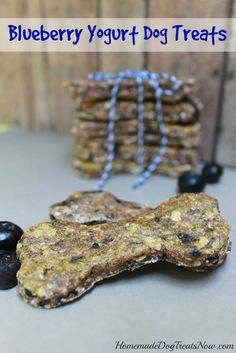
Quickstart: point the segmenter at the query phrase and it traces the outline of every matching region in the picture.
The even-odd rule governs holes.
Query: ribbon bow
[[[111,93],[111,105],[108,118],[108,153],[107,162],[102,175],[97,185],[98,189],[102,189],[110,175],[112,168],[113,161],[115,157],[114,148],[115,150],[115,119],[118,93],[122,79],[135,79],[137,83],[138,89],[138,144],[137,161],[141,175],[133,185],[133,188],[137,188],[144,184],[151,176],[157,167],[161,162],[166,152],[168,143],[168,139],[163,120],[162,107],[162,103],[161,96],[170,96],[176,93],[180,86],[180,81],[178,81],[176,77],[167,73],[156,73],[148,71],[137,71],[128,70],[115,74],[110,74],[97,72],[89,74],[89,79],[101,81],[114,80],[114,84]],[[143,123],[144,102],[143,81],[147,81],[154,90],[156,102],[155,106],[156,108],[156,117],[159,128],[161,138],[160,143],[161,146],[158,155],[153,160],[146,170],[144,170],[144,121]],[[164,79],[170,82],[171,88],[167,89],[161,88],[160,83],[160,79]]]

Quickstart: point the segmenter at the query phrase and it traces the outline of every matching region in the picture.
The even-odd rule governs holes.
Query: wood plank
[[[70,98],[67,96],[62,87],[62,82],[72,79],[79,79],[87,77],[88,73],[96,70],[96,53],[52,53],[47,53],[47,70],[49,113],[49,117],[46,128],[53,129],[62,132],[69,131],[71,127],[74,114],[74,105]],[[85,2],[82,0],[61,0],[59,3],[58,0],[52,0],[50,1],[44,0],[42,2],[44,7],[45,17],[52,17],[56,18],[65,17],[85,18],[87,17],[97,17],[97,0],[92,0]]]
[[[1,113],[1,120],[7,122],[18,122],[23,126],[32,129],[54,129],[60,131],[69,131],[71,126],[74,113],[74,107],[73,103],[61,87],[63,81],[70,79],[74,79],[86,77],[89,71],[96,71],[96,53],[45,53],[1,53],[0,58],[0,62],[2,70],[2,79],[0,82],[0,91],[5,93],[0,95]],[[24,0],[2,0],[0,5],[1,17],[97,17],[97,0],[92,0],[86,3],[82,0],[60,0],[60,2],[53,0],[49,2],[37,0],[32,1]]]
[[[225,53],[149,53],[147,61],[149,70],[160,71],[166,71],[181,77],[196,77],[199,89],[199,96],[203,102],[204,106],[204,110],[202,116],[202,138],[201,155],[204,160],[209,160],[212,158],[214,151],[216,126],[220,109],[220,103],[221,85],[223,77],[225,59],[226,57]],[[208,18],[215,17],[229,17],[230,0],[221,1],[221,0],[191,0],[179,0],[174,2],[174,7],[172,0],[149,0],[148,17],[204,17]]]
[[[225,91],[223,102],[223,106],[221,119],[220,123],[219,138],[218,140],[216,157],[219,162],[225,165],[232,166],[236,167],[236,120],[235,116],[236,112],[236,101],[235,97],[236,89],[236,53],[230,53],[228,58],[229,62],[228,65],[224,91]]]
[[[138,70],[143,69],[145,60],[145,54],[136,52],[130,53],[105,52],[103,53],[98,53],[99,70],[107,72],[115,72],[122,71],[125,69],[129,69]],[[146,17],[146,8],[144,0],[118,0],[101,0],[100,5],[100,11],[99,16],[105,18],[124,18],[128,17],[139,18]]]
[[[47,53],[40,52],[30,53],[23,53],[22,58],[22,75],[24,76],[25,84],[25,99],[27,102],[27,112],[28,120],[27,127],[33,129],[39,129],[48,128],[49,116],[49,105],[48,100],[49,94],[48,90],[47,69],[48,71],[47,62]],[[41,0],[35,0],[33,1],[27,1],[25,4],[25,16],[30,17],[44,17],[44,11]]]
[[[45,98],[46,94],[42,76],[43,71],[40,66],[43,57],[43,53],[1,53],[0,60],[4,62],[4,69],[1,82],[3,82],[5,88],[4,91],[3,100],[5,104],[1,104],[2,110],[5,121],[13,122],[27,128],[34,128],[37,124],[37,115],[42,116],[46,116],[45,111],[46,102]],[[11,0],[7,1],[1,2],[1,15],[4,17],[14,17],[18,18],[27,17],[41,17],[40,5],[40,1],[29,2],[26,0]]]
[[[21,110],[22,106],[20,97],[19,92],[21,86],[20,65],[20,53],[0,53],[1,80],[0,81],[0,100],[1,112],[0,121],[2,122],[20,124],[21,120],[22,112]],[[2,0],[0,4],[0,13],[2,18],[13,18],[18,16],[15,0]]]
[[[235,116],[236,112],[236,101],[235,97],[236,89],[236,53],[228,53],[228,60],[226,70],[226,74],[224,84],[224,95],[222,111],[219,129],[219,135],[216,154],[216,158],[218,162],[228,166],[232,166],[236,167],[236,120]],[[233,11],[232,17],[235,18],[236,14],[236,0],[234,0]]]

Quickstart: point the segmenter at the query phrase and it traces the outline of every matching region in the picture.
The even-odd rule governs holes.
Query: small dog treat
[[[75,147],[80,146],[87,146],[87,149],[94,148],[100,149],[101,148],[106,149],[106,155],[107,153],[107,138],[99,136],[93,137],[88,146],[88,135],[87,137],[83,134],[79,134],[76,136]],[[191,148],[198,148],[200,143],[200,135],[194,136],[186,136],[184,139],[180,138],[168,138],[168,147]],[[115,145],[120,146],[133,145],[137,148],[137,134],[133,135],[121,135],[115,134]],[[144,141],[146,146],[150,145],[153,146],[160,146],[160,135],[151,134],[149,133],[144,135]]]
[[[76,222],[82,224],[95,224],[108,222],[127,217],[137,216],[137,215],[146,210],[151,210],[148,206],[141,204],[120,200],[110,193],[102,191],[90,191],[86,192],[77,192],[73,193],[64,201],[54,204],[49,207],[49,215],[51,219]]]
[[[159,173],[173,177],[177,177],[183,173],[187,171],[194,170],[196,166],[195,167],[195,163],[184,163],[178,160],[174,160],[170,162],[161,162],[153,173]],[[89,177],[99,177],[102,173],[105,166],[105,162],[101,163],[89,161],[84,161],[79,157],[75,155],[73,161],[75,169],[79,175]],[[138,167],[136,161],[127,161],[123,159],[117,158],[113,161],[113,166],[111,175],[122,173],[129,173],[138,174]]]
[[[58,221],[41,223],[26,231],[18,244],[17,252],[21,263],[21,267],[18,273],[19,292],[25,301],[37,307],[53,308],[74,300],[93,287],[96,282],[115,275],[126,270],[133,270],[146,264],[161,261],[167,261],[194,271],[205,271],[216,268],[223,262],[229,250],[229,226],[219,211],[217,201],[211,197],[204,194],[184,194],[167,200],[153,210],[144,212],[138,216],[109,223],[88,226],[75,223]]]
[[[109,100],[111,99],[111,91],[114,84],[114,80],[106,81],[81,80],[79,81],[71,81],[64,84],[64,86],[71,97],[79,102],[89,102]],[[183,81],[182,80],[180,88],[174,95],[170,96],[163,96],[162,99],[165,102],[172,103],[180,101],[187,97],[192,96],[195,91],[195,82],[192,78],[187,80]],[[124,79],[121,83],[120,88],[118,92],[118,100],[132,100],[137,101],[138,93],[138,89],[136,80],[128,79]],[[144,100],[155,100],[155,96],[153,88],[148,83],[144,81]],[[166,88],[169,87],[169,83],[162,79],[161,82],[161,86]]]
[[[177,104],[163,104],[163,118],[165,123],[176,124],[189,124],[198,121],[199,105],[195,104],[195,100],[186,100],[186,101],[175,103]],[[111,106],[111,102],[109,100],[105,102],[97,102],[81,104],[77,109],[78,113],[77,115],[81,120],[88,121],[107,122]],[[117,104],[116,117],[116,121],[133,120],[137,121],[138,111],[138,106],[137,102],[133,101],[118,101]],[[156,120],[155,102],[144,102],[144,120]]]
[[[92,138],[97,136],[106,137],[107,139],[107,123],[103,122],[90,121],[86,121],[76,120],[72,131],[79,137],[83,136]],[[198,136],[200,132],[200,127],[199,122],[191,125],[184,125],[166,124],[165,128],[167,136],[172,139],[185,139],[185,138]],[[137,134],[138,123],[137,120],[133,120],[129,121],[121,121],[117,122],[116,127],[116,135],[123,135],[124,139],[129,137],[129,134]],[[158,128],[158,124],[156,120],[145,120],[145,134],[152,134],[156,139],[160,134]]]
[[[198,159],[198,152],[194,149],[182,149],[178,148],[168,147],[162,162],[169,163],[176,161],[186,163],[196,163]],[[91,148],[89,149],[84,146],[75,146],[74,156],[82,160],[87,161],[91,161],[101,163],[107,162],[107,157],[104,149]],[[116,147],[116,158],[121,159],[125,161],[133,161],[137,159],[137,146],[131,145],[121,145]],[[151,162],[156,156],[159,152],[160,148],[159,146],[144,146],[144,157],[145,161]]]

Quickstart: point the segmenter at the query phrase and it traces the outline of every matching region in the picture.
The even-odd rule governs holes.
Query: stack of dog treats
[[[108,116],[111,105],[111,92],[114,81],[98,81],[88,80],[86,81],[73,81],[65,84],[67,90],[72,98],[77,102],[76,111],[76,116],[73,129],[75,136],[74,159],[74,166],[80,175],[91,177],[100,177],[107,161]],[[175,95],[162,97],[162,107],[163,117],[168,138],[168,146],[167,151],[161,163],[156,169],[156,172],[173,176],[177,176],[186,171],[194,169],[198,159],[198,149],[200,142],[200,132],[199,115],[201,108],[201,103],[195,96],[196,89],[194,80],[190,79],[181,82],[181,87]],[[137,103],[138,91],[136,80],[124,79],[121,83],[118,93],[118,98],[116,110],[115,135],[115,156],[112,173],[134,173],[138,172],[137,157],[138,127],[138,107]],[[145,166],[149,165],[160,149],[160,134],[156,117],[155,102],[156,102],[153,89],[149,84],[144,82],[144,148]],[[163,80],[160,85],[168,89],[168,83]]]

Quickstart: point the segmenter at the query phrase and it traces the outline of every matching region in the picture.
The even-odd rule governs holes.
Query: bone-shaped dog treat
[[[211,197],[204,194],[183,194],[169,199],[151,211],[144,211],[141,215],[131,218],[103,224],[87,226],[74,223],[57,221],[41,223],[29,229],[23,236],[18,245],[17,253],[21,262],[21,267],[18,273],[19,291],[24,300],[35,306],[50,308],[62,305],[79,297],[88,290],[93,287],[95,283],[105,278],[113,276],[126,270],[133,270],[146,264],[161,261],[167,261],[195,271],[205,271],[216,268],[223,262],[229,249],[229,226],[219,212],[217,201]]]
[[[49,215],[51,219],[63,221],[70,221],[88,225],[108,222],[116,220],[126,217],[135,216],[146,210],[150,209],[147,205],[131,202],[130,202],[119,199],[109,192],[101,191],[85,191],[81,192],[74,192],[64,201],[54,204],[49,207]]]

